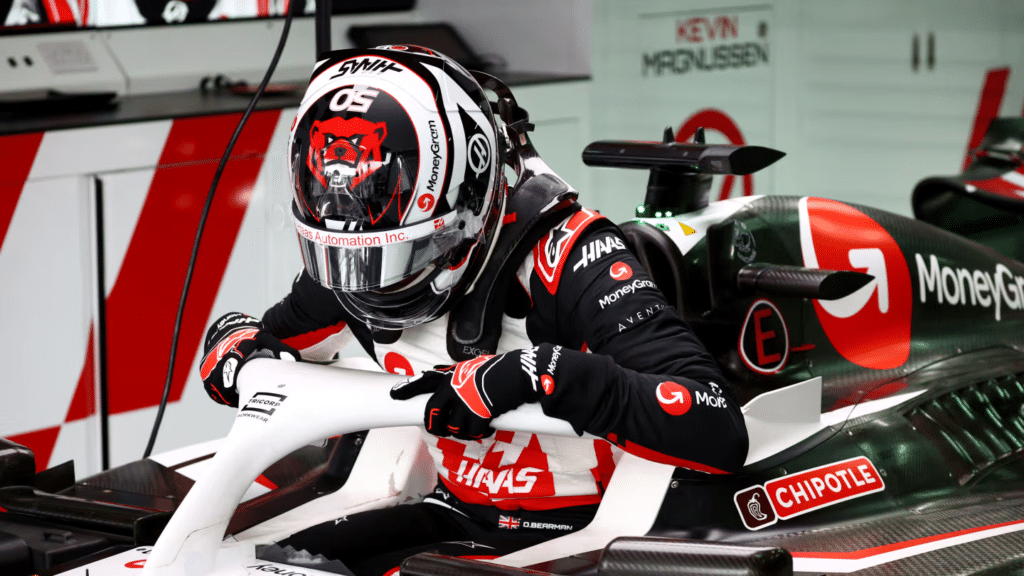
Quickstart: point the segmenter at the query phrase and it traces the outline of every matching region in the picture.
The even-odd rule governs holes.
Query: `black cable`
[[[96,338],[99,382],[98,413],[100,425],[101,471],[109,470],[110,459],[109,426],[109,397],[107,363],[106,305],[105,254],[104,190],[102,179],[94,175],[95,208],[96,212],[96,252],[97,256],[96,277],[98,296],[97,301]]]
[[[221,159],[215,174],[202,211],[187,270],[173,331],[167,375],[162,397],[151,434],[143,458],[149,457],[152,452],[170,393],[181,324],[190,285],[205,225],[217,185],[235,144],[246,122],[264,91],[277,65],[286,43],[296,5],[302,4],[301,0],[291,0],[284,23],[280,40],[264,78],[258,87],[234,132]]]
[[[315,38],[316,60],[320,60],[323,54],[331,50],[331,20],[330,20],[333,4],[333,0],[317,0],[315,10]]]

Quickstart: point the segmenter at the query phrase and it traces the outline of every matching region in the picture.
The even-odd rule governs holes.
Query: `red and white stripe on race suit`
[[[427,443],[436,462],[440,452],[439,471],[443,484],[462,501],[473,504],[492,505],[501,509],[545,510],[563,507],[598,503],[615,466],[616,456],[611,445],[604,441],[542,436],[498,430],[493,437],[482,441],[465,441],[449,438],[434,438]]]
[[[492,437],[476,441],[467,441],[451,438],[439,438],[424,432],[423,436],[443,483],[457,497],[466,503],[488,505],[507,510],[521,509],[542,510],[597,503],[621,453],[619,449],[602,440],[554,437],[499,431]],[[451,365],[455,361],[447,354],[446,339],[447,316],[435,321],[403,331],[401,339],[391,344],[375,343],[375,352],[379,363],[391,372],[400,374],[419,373],[439,365]],[[504,316],[497,354],[533,346],[526,334],[525,321]],[[533,267],[533,258],[527,258],[519,272],[520,277]]]
[[[336,353],[347,345],[353,337],[351,330],[343,330],[347,326],[344,321],[337,324],[306,333],[282,339],[282,342],[291,346],[299,351],[303,360],[329,361]]]

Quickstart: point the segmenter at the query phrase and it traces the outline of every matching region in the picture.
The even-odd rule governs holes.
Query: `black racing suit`
[[[558,439],[498,431],[493,438],[476,441],[426,437],[441,479],[436,493],[422,503],[364,513],[310,528],[281,543],[339,558],[358,573],[383,574],[407,556],[425,549],[470,556],[502,555],[585,526],[592,517],[621,450],[655,461],[714,474],[737,472],[746,458],[747,438],[739,402],[703,345],[662,295],[623,241],[619,232],[595,213],[583,208],[544,236],[517,272],[518,282],[508,299],[500,352],[544,342],[563,347],[555,390],[540,400],[545,414],[568,421],[578,433],[586,432],[608,440]],[[264,327],[308,357],[328,355],[341,344],[324,345],[347,326],[377,363],[392,372],[406,374],[453,362],[445,351],[443,319],[396,334],[370,331],[364,324],[354,323],[332,293],[303,273],[295,282],[292,292],[263,316]]]

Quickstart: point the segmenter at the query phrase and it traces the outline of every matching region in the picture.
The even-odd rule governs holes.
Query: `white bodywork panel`
[[[90,576],[111,576],[124,573],[127,564],[145,559],[142,575],[243,574],[268,563],[255,560],[255,545],[276,542],[304,528],[353,513],[418,501],[433,488],[436,476],[418,431],[427,396],[397,402],[389,397],[390,387],[405,377],[378,371],[259,359],[248,362],[239,380],[242,402],[228,438],[166,453],[153,458],[166,466],[217,450],[216,457],[184,468],[197,481],[151,551],[143,547],[89,565]],[[371,428],[349,480],[339,491],[308,503],[227,539],[222,536],[237,505],[252,491],[255,479],[272,463],[296,449],[320,439]],[[586,528],[495,560],[499,564],[521,567],[602,548],[618,536],[644,536],[652,527],[672,478],[674,467],[623,454],[593,521]],[[751,439],[747,463],[760,461],[794,445],[829,426],[900,405],[921,393],[912,392],[820,414],[821,378],[816,378],[756,397],[742,409]],[[494,425],[500,429],[566,436],[574,434],[569,423],[544,416],[538,404],[529,404],[497,418]],[[366,361],[346,360],[342,365],[371,368]],[[138,564],[126,568],[138,575]],[[83,567],[66,574],[84,574]],[[302,567],[311,576],[320,573]]]
[[[231,432],[170,521],[148,558],[143,574],[183,575],[197,569],[204,573],[233,574],[253,559],[255,544],[273,542],[311,525],[359,511],[385,507],[419,499],[433,487],[434,474],[415,427],[421,422],[426,396],[398,402],[389,397],[389,387],[405,378],[394,374],[260,359],[249,362],[240,379],[241,405]],[[338,492],[295,509],[222,542],[223,533],[235,508],[257,477],[268,465],[299,447],[329,436],[372,428],[348,483]],[[613,537],[646,534],[652,527],[675,467],[623,455],[594,520],[585,529],[502,558],[497,562],[512,566],[523,566],[604,547]],[[758,397],[743,408],[751,431],[750,458],[759,460],[804,439],[828,425],[840,423],[856,410],[852,407],[823,416],[816,410],[821,401],[821,382],[818,378]],[[530,404],[500,417],[494,424],[502,429],[557,435],[574,435],[569,423],[544,416],[538,404]],[[164,462],[191,455],[181,451],[156,457]],[[92,576],[109,574],[94,564]],[[893,400],[885,400],[876,409],[893,406]],[[859,412],[869,413],[875,410],[868,406]],[[900,402],[915,396],[905,393]]]
[[[146,564],[143,574],[183,575],[194,569],[199,573],[211,573],[237,566],[239,560],[251,557],[254,544],[250,541],[221,546],[221,540],[234,509],[252,483],[263,470],[281,457],[306,444],[328,437],[360,430],[419,425],[426,402],[426,396],[395,402],[389,395],[389,388],[406,377],[376,372],[351,370],[300,363],[257,359],[247,363],[239,378],[240,410],[225,442],[165,528]],[[495,426],[502,429],[554,435],[574,435],[569,423],[544,416],[537,404],[531,404],[496,419]],[[356,482],[352,482],[350,490],[357,490]],[[344,505],[356,505],[354,498]]]
[[[255,544],[266,544],[276,542],[310,526],[363,511],[388,507],[420,500],[435,488],[436,474],[433,463],[420,436],[420,427],[409,426],[374,430],[369,432],[347,482],[338,491],[300,506],[238,534],[237,539]]]

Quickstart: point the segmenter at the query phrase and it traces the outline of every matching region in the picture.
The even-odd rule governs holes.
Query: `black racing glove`
[[[273,358],[296,361],[300,358],[299,352],[281,341],[263,329],[261,322],[256,318],[237,312],[233,312],[225,315],[213,323],[207,333],[204,343],[204,358],[201,364],[200,373],[205,389],[214,401],[234,407],[238,407],[239,397],[236,385],[237,373],[245,362],[253,358]]]
[[[491,436],[494,431],[489,424],[492,419],[523,404],[537,401],[542,396],[554,391],[555,362],[551,360],[553,354],[557,355],[562,347],[542,344],[534,348],[518,350],[495,356],[485,355],[444,368],[427,371],[416,377],[398,384],[391,391],[391,398],[404,400],[426,393],[432,394],[426,405],[424,425],[428,432],[437,436],[452,436],[463,439],[477,439]]]

